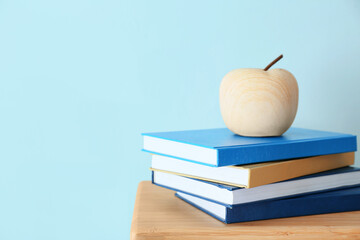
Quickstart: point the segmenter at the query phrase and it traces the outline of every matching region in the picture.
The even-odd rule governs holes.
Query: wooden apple
[[[298,103],[298,86],[295,77],[289,72],[283,69],[275,69],[267,70],[275,63],[282,58],[282,54],[264,69],[237,69],[230,72],[223,78],[220,88],[220,106],[223,119],[227,127],[233,132],[240,135],[247,136],[263,137],[270,136],[279,136],[286,132],[292,124],[296,116]]]

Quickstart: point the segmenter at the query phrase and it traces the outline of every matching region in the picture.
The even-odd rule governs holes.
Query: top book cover
[[[148,133],[143,133],[143,150],[147,152],[168,156],[205,165],[217,167],[224,166],[249,164],[304,157],[356,151],[357,145],[355,135],[315,130],[296,128],[292,127],[280,137],[247,137],[236,135],[226,128],[195,130],[166,132]]]

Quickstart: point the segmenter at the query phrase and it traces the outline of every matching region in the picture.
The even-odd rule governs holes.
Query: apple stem
[[[269,69],[282,58],[283,58],[283,55],[282,54],[274,60],[264,68],[264,71],[267,71]]]

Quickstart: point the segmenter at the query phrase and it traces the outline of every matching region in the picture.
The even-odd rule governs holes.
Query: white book
[[[162,172],[153,172],[153,183],[157,185],[188,194],[198,196],[206,199],[212,201],[227,205],[231,205],[277,198],[313,193],[356,186],[356,185],[360,185],[360,168],[350,167],[346,167],[338,169],[294,179],[247,189],[245,188],[236,187],[200,180]]]

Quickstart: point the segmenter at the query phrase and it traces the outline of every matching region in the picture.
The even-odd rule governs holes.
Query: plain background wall
[[[360,1],[354,1],[165,1],[125,1],[115,0],[89,1],[63,0],[59,1],[37,0],[29,1],[1,0],[0,6],[0,240],[15,239],[128,239],[134,202],[138,181],[150,179],[150,157],[140,150],[142,146],[141,132],[223,127],[218,101],[218,90],[221,79],[230,70],[243,67],[263,68],[282,52],[285,57],[276,65],[292,72],[298,80],[300,91],[300,104],[294,126],[356,134],[360,135]]]

